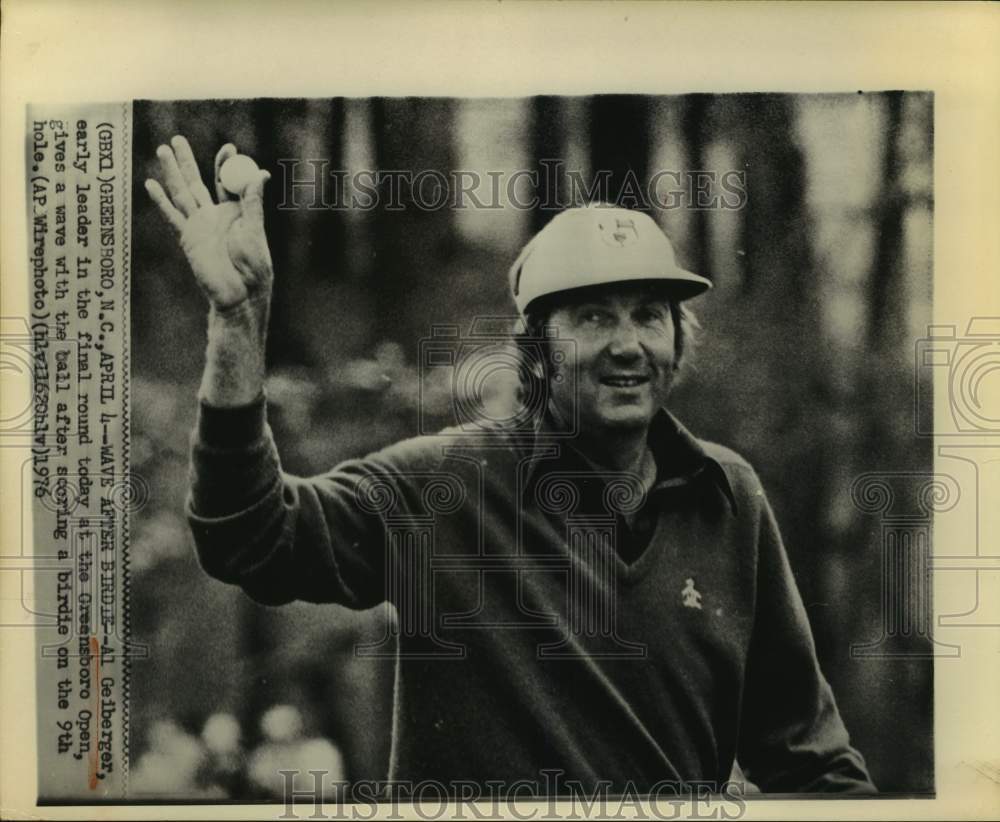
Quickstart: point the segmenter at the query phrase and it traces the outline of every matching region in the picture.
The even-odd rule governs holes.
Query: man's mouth
[[[649,377],[645,375],[616,375],[614,376],[605,376],[600,378],[601,383],[612,387],[623,388],[631,388],[639,386],[649,382]]]

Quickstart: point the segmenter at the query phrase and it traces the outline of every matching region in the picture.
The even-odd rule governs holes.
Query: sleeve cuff
[[[214,448],[234,448],[251,444],[261,439],[265,435],[266,419],[266,399],[262,392],[254,401],[246,405],[229,407],[212,406],[201,399],[199,406],[197,427],[198,437],[202,444]]]

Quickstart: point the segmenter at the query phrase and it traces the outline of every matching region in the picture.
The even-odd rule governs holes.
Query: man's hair
[[[520,399],[522,403],[531,404],[529,398],[545,396],[549,376],[550,358],[547,351],[550,338],[546,331],[553,313],[568,302],[555,294],[534,300],[525,311],[522,329],[513,336],[517,348],[520,380]],[[668,297],[663,298],[669,306],[674,328],[674,386],[678,382],[684,370],[688,367],[698,342],[697,336],[701,326],[694,312],[681,301]]]

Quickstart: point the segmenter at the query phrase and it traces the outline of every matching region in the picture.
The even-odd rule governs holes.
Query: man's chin
[[[653,416],[647,409],[633,408],[621,408],[601,414],[597,422],[600,427],[609,430],[631,430],[648,428]]]

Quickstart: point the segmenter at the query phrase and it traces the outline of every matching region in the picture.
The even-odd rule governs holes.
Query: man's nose
[[[611,355],[618,358],[634,358],[642,355],[642,350],[638,330],[635,324],[629,318],[618,323],[615,328],[608,349]]]

